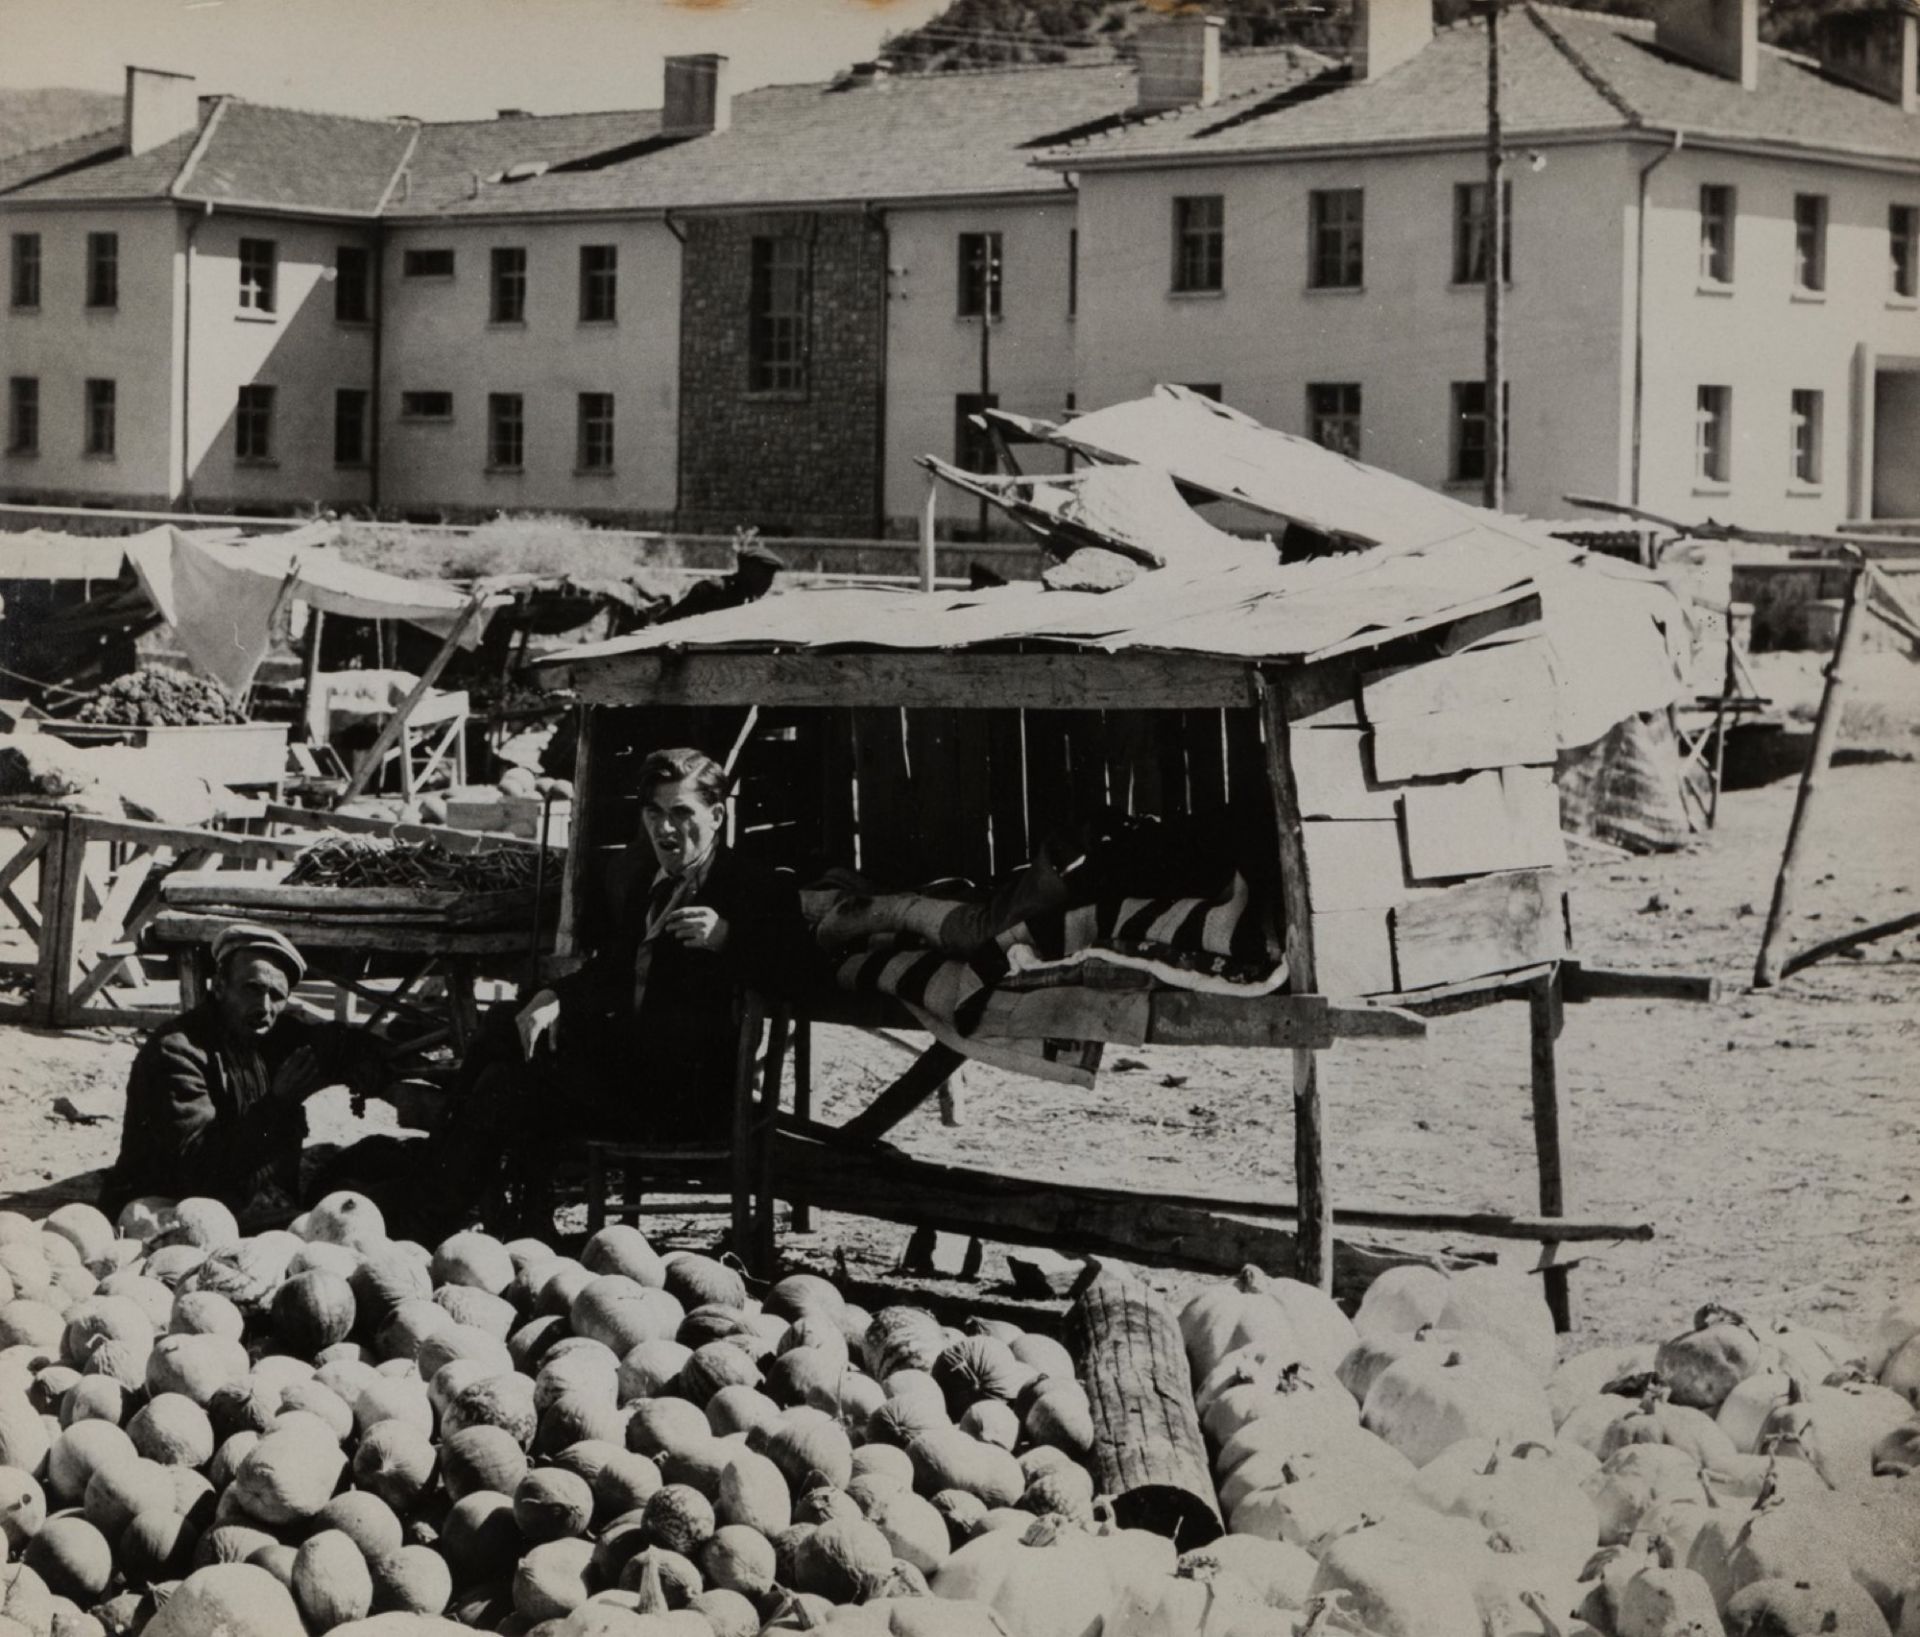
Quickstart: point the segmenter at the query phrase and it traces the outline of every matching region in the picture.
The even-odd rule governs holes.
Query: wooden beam
[[[597,705],[843,707],[883,700],[892,707],[1069,709],[1244,709],[1249,703],[1246,663],[1236,659],[1156,653],[1015,653],[907,651],[753,653],[713,650],[678,652],[648,650],[533,666],[532,675],[548,689],[570,689],[585,703]]]
[[[84,840],[132,842],[151,847],[166,847],[176,851],[199,850],[218,854],[227,859],[247,861],[279,861],[297,857],[307,843],[288,840],[137,821],[84,816]]]
[[[878,1094],[869,1105],[840,1128],[843,1138],[851,1142],[871,1142],[879,1139],[931,1098],[966,1060],[962,1053],[935,1039],[898,1078]]]
[[[486,599],[485,591],[475,590],[454,620],[441,644],[411,690],[384,722],[375,740],[356,765],[344,793],[348,798],[361,794],[376,775],[386,756],[402,739],[408,720],[445,668],[466,632],[483,609]],[[402,756],[407,748],[402,744]]]
[[[1539,1177],[1539,1197],[1542,1216],[1557,1217],[1565,1214],[1564,1157],[1559,1112],[1556,1042],[1564,1023],[1559,971],[1555,970],[1535,981],[1529,995],[1530,1064],[1534,1130]],[[1571,1331],[1571,1306],[1567,1267],[1548,1265],[1543,1274],[1547,1302],[1558,1334]]]
[[[296,917],[274,917],[258,911],[253,917],[282,929],[298,944],[316,947],[358,949],[372,952],[459,955],[525,955],[525,930],[475,931],[459,929],[328,923],[309,914]],[[148,930],[152,942],[161,945],[206,943],[232,922],[233,916],[166,912],[156,916]]]
[[[1713,975],[1624,971],[1589,967],[1575,961],[1562,962],[1564,998],[1570,1004],[1602,999],[1658,999],[1712,1004],[1721,998],[1721,980]]]

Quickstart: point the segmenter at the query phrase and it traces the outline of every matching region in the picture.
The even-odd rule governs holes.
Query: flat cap
[[[305,961],[293,944],[279,932],[264,926],[240,923],[225,927],[213,940],[212,953],[216,968],[224,964],[229,956],[242,951],[252,952],[280,963],[288,971],[292,984],[303,980],[306,969]]]

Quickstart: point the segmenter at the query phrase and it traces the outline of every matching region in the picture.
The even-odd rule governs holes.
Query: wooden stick
[[[1920,911],[1857,930],[1812,946],[1792,956],[1782,965],[1780,977],[1785,978],[1831,955],[1860,944],[1895,936],[1920,925]]]
[[[383,725],[374,743],[357,765],[344,793],[347,798],[363,793],[388,753],[399,739],[408,719],[445,668],[461,639],[483,608],[486,598],[485,592],[476,590],[455,619],[440,647],[410,692]]]
[[[938,510],[938,479],[930,472],[928,477],[922,512],[919,569],[919,588],[924,592],[932,592],[935,583],[937,514]]]
[[[1541,1214],[1548,1217],[1562,1217],[1565,1208],[1563,1154],[1559,1115],[1557,1064],[1555,1042],[1563,1023],[1559,972],[1555,970],[1535,982],[1529,993],[1531,1083]],[[1571,1328],[1571,1309],[1567,1267],[1547,1266],[1544,1272],[1545,1293],[1557,1333],[1566,1334]]]
[[[1857,646],[1866,569],[1862,565],[1849,577],[1835,652],[1828,668],[1809,759],[1798,790],[1754,974],[1754,988],[1771,988],[1779,978],[1787,922],[1791,911],[1800,851],[1815,793],[1828,768],[1838,737],[1846,684],[1843,671]]]

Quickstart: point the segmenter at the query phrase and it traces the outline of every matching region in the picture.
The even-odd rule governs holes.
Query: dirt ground
[[[1763,994],[1748,989],[1772,876],[1794,798],[1793,780],[1726,795],[1717,832],[1686,852],[1647,860],[1575,848],[1576,948],[1592,965],[1719,974],[1727,992],[1716,1006],[1614,1000],[1569,1008],[1562,1055],[1570,1211],[1654,1224],[1652,1242],[1591,1246],[1574,1277],[1575,1345],[1667,1335],[1709,1297],[1749,1313],[1862,1331],[1891,1294],[1920,1275],[1920,931],[1826,962]],[[1150,1048],[1114,1055],[1091,1093],[972,1070],[961,1125],[945,1126],[929,1105],[895,1132],[900,1145],[922,1157],[1081,1180],[1221,1193],[1291,1192],[1291,1134],[1285,1061],[1275,1053]],[[1528,1211],[1536,1202],[1524,1011],[1510,1006],[1435,1021],[1426,1042],[1347,1044],[1325,1061],[1333,1198]],[[38,1212],[85,1189],[115,1148],[120,1090],[135,1038],[120,1030],[54,1034],[0,1028],[0,1205]],[[1920,763],[1888,758],[1837,766],[1821,795],[1794,933],[1800,946],[1920,907]],[[873,1039],[830,1030],[817,1049],[817,1103],[829,1122],[847,1116],[905,1061]],[[906,1229],[827,1216],[788,1246],[797,1259],[884,1281],[905,1244]],[[343,1140],[356,1129],[340,1092],[315,1103],[316,1140]],[[990,1249],[979,1287],[939,1280],[952,1295],[992,1293],[1006,1278],[1004,1254]],[[1154,1281],[1178,1293],[1195,1281],[1157,1272]],[[942,1262],[957,1265],[959,1245],[943,1242]]]

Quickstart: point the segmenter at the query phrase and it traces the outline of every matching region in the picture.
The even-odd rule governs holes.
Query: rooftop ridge
[[[1275,47],[1256,48],[1259,55],[1287,56],[1293,65],[1304,68],[1317,65],[1321,73],[1347,66],[1346,59],[1317,51],[1310,47],[1288,44]],[[1139,130],[1193,114],[1200,105],[1188,103],[1136,114],[1124,120],[1128,130]],[[1256,99],[1274,96],[1276,87],[1272,82],[1250,86],[1219,97],[1205,108],[1210,113],[1217,113]],[[1109,132],[1102,129],[1036,150],[1036,162],[1044,162],[1047,156],[1070,153],[1076,147],[1101,141]],[[1234,53],[1236,57],[1252,53]]]
[[[645,115],[657,115],[662,111],[657,107],[627,107],[548,113],[525,112],[502,118],[499,114],[482,118],[411,121],[419,130],[440,131],[459,127],[476,128],[524,125],[550,121],[604,119]]]
[[[0,165],[11,166],[30,159],[35,155],[109,135],[120,130],[122,121],[117,120],[92,130],[76,132],[27,148],[0,155]]]
[[[1524,0],[1523,9],[1528,18],[1555,49],[1590,86],[1633,127],[1641,127],[1646,122],[1637,108],[1576,48],[1545,14],[1546,9],[1532,0]]]
[[[419,124],[405,116],[352,114],[321,109],[301,107],[283,103],[255,101],[234,93],[221,93],[218,100],[229,106],[275,114],[292,114],[301,117],[396,130]]]

